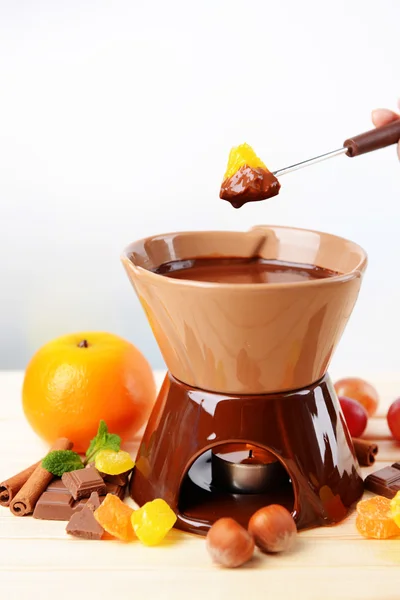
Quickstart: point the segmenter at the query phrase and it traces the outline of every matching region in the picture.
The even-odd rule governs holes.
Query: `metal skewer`
[[[400,139],[400,118],[383,126],[353,137],[346,140],[341,148],[295,164],[282,169],[277,170],[273,172],[274,177],[278,177],[297,170],[340,155],[345,154],[349,157],[352,157],[373,151],[397,143]]]
[[[328,159],[348,152],[348,147],[342,147],[342,148],[329,152],[307,160],[300,162],[279,170],[273,172],[273,175],[278,178],[279,177],[286,174],[311,165],[324,161]]]

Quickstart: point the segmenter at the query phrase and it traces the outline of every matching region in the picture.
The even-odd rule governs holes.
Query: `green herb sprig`
[[[56,450],[49,452],[42,462],[42,467],[51,473],[56,476],[61,477],[64,473],[84,468],[86,464],[93,462],[98,452],[107,449],[113,450],[117,452],[120,450],[121,438],[116,434],[109,433],[105,421],[101,420],[99,424],[97,435],[91,441],[83,462],[79,454],[71,450]]]
[[[65,473],[76,470],[83,469],[84,465],[80,456],[75,452],[71,450],[55,450],[48,453],[42,462],[42,467],[54,475],[60,477]]]
[[[100,420],[99,426],[97,434],[91,441],[88,449],[86,455],[85,464],[92,462],[95,458],[98,452],[102,450],[108,449],[113,450],[117,452],[120,450],[121,440],[120,435],[108,433],[108,429],[106,424],[104,420]]]

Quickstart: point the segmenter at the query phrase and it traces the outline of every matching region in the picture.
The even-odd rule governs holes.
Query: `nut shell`
[[[258,548],[264,552],[275,553],[285,551],[292,547],[297,535],[297,530],[296,525],[291,515],[287,509],[279,505],[270,505],[257,511],[251,518],[248,526],[248,530],[252,535]]]
[[[229,518],[222,518],[215,522],[208,532],[206,539],[207,550],[215,563],[228,568],[233,568],[238,567],[249,561],[252,557],[254,552],[254,539],[250,533],[233,519]]]

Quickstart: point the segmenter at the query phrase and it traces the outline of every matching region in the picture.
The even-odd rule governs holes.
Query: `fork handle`
[[[353,157],[386,147],[397,143],[400,139],[400,118],[381,127],[378,127],[369,131],[348,139],[342,145],[347,148],[347,154],[349,157]]]

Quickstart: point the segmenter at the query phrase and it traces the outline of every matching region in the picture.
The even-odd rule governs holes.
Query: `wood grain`
[[[212,565],[206,552],[203,539],[173,530],[161,547],[147,548],[137,542],[127,545],[116,541],[90,542],[67,537],[64,523],[40,521],[27,517],[16,519],[9,510],[0,508],[0,578],[3,597],[10,599],[30,598],[40,593],[40,599],[55,598],[102,598],[105,588],[124,598],[134,597],[140,600],[193,598],[224,599],[262,598],[307,599],[391,600],[399,597],[400,539],[384,541],[366,540],[359,535],[354,524],[354,514],[337,526],[309,530],[299,534],[299,542],[291,552],[278,556],[264,556],[259,553],[247,567],[231,571],[220,569]],[[24,419],[20,405],[21,373],[0,373],[0,480],[22,469],[43,455],[46,445],[36,438]],[[390,402],[400,391],[400,380],[389,378],[382,383],[374,381],[383,397],[378,416],[370,420],[366,434],[368,438],[378,440],[380,450],[375,467],[363,469],[365,475],[400,458],[400,446],[391,440],[384,415]],[[134,453],[140,439],[136,438],[126,445]],[[157,382],[161,381],[163,373],[157,373]]]

